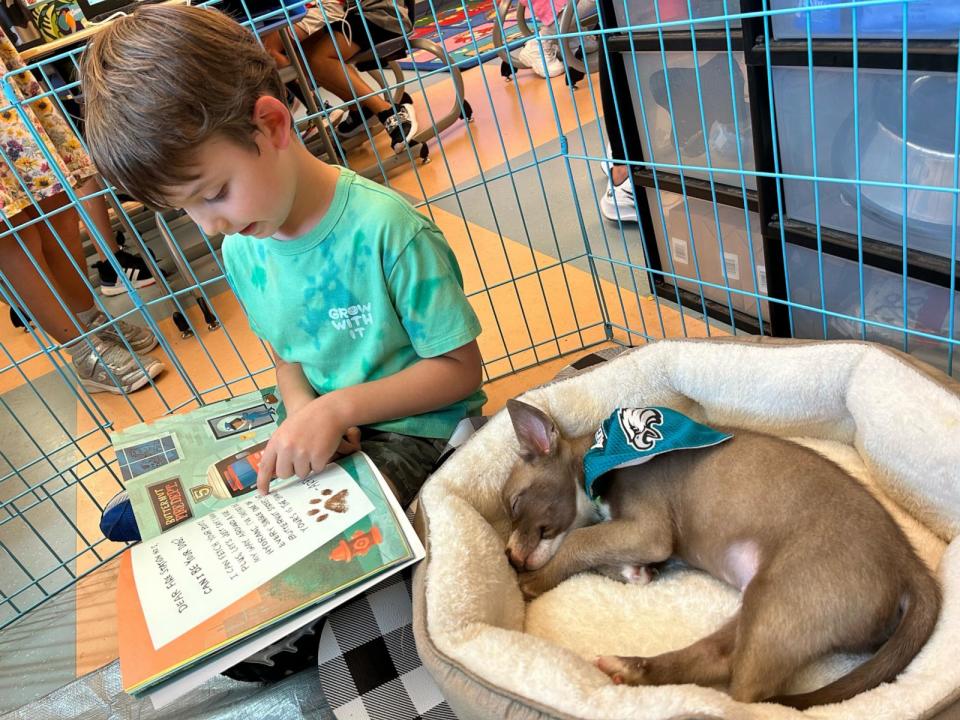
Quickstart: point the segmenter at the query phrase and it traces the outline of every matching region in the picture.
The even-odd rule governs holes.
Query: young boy
[[[145,5],[101,30],[86,50],[82,64],[88,145],[101,173],[119,188],[153,206],[183,208],[207,234],[225,233],[223,253],[227,276],[256,333],[272,347],[286,418],[264,449],[256,485],[265,493],[272,477],[305,476],[324,467],[336,453],[363,449],[380,469],[403,506],[409,504],[432,469],[454,427],[464,417],[478,413],[485,399],[481,386],[481,358],[475,341],[481,326],[464,295],[457,261],[436,226],[393,192],[309,154],[295,132],[275,63],[251,34],[218,11],[184,6]],[[238,679],[273,680],[315,662],[318,636],[313,626],[297,633],[226,673]]]
[[[250,33],[218,11],[187,6],[145,5],[97,33],[83,57],[82,70],[88,145],[102,174],[119,188],[153,206],[183,208],[207,234],[225,233],[223,252],[226,274],[255,331],[274,350],[278,387],[288,415],[265,449],[257,483],[263,493],[273,477],[304,476],[325,466],[348,437],[376,462],[404,505],[412,501],[457,422],[482,407],[479,322],[465,297],[457,261],[436,226],[395,193],[342,168],[329,165],[309,154],[295,133],[275,63]]]

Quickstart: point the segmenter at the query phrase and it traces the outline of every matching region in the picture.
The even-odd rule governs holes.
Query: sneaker
[[[98,335],[124,347],[124,338],[136,354],[144,354],[156,347],[158,343],[156,336],[148,329],[119,320],[110,321],[104,312],[99,312],[90,323],[90,328],[94,329],[102,326],[102,330],[98,330]]]
[[[116,394],[131,393],[143,387],[160,374],[164,368],[162,363],[150,356],[139,356],[130,352],[123,346],[108,338],[92,335],[69,348],[74,368],[82,386],[90,393],[105,392]]]
[[[526,68],[532,68],[535,62],[539,62],[539,43],[535,38],[527,41],[516,55],[514,59],[516,64]]]
[[[541,58],[539,49],[535,47],[531,53],[532,57],[529,66],[533,71],[537,75],[544,78],[553,77],[563,74],[564,70],[564,66],[557,56],[558,52],[558,41],[554,40],[547,40],[542,42],[543,52],[543,57]],[[524,50],[528,49],[525,44]]]
[[[305,143],[309,142],[314,139],[319,135],[320,129],[315,122],[307,123],[305,119],[308,113],[306,107],[297,100],[298,114],[294,114],[294,120],[297,126],[303,128],[301,135],[301,139]],[[323,100],[319,108],[321,112],[320,121],[324,127],[332,127],[336,128],[341,120],[344,119],[347,113],[343,109],[339,108],[334,109],[329,102]],[[298,111],[302,108],[302,112]]]
[[[317,668],[320,638],[326,616],[321,616],[282,639],[259,651],[245,660],[225,670],[221,674],[232,679],[245,682],[272,683],[311,667],[315,674]]]
[[[141,540],[141,536],[127,491],[123,490],[117,493],[105,506],[100,521],[100,530],[107,539],[116,542],[135,542]]]
[[[132,286],[137,289],[153,285],[156,281],[143,259],[139,256],[128,252],[121,247],[114,254],[117,261]],[[93,267],[97,270],[100,280],[100,289],[102,294],[106,296],[114,296],[127,292],[126,288],[107,259],[93,263]]]
[[[291,90],[287,87],[287,96],[286,96],[288,108],[295,123],[305,118],[307,114],[307,108]]]
[[[323,118],[335,127],[344,119],[347,113],[343,108],[339,107],[335,108],[327,101],[323,100],[320,105]]]
[[[160,266],[160,262],[156,254],[149,245],[144,245],[144,246],[152,259],[155,267],[157,267],[165,278],[169,278],[174,272],[165,270]],[[119,250],[126,251],[126,237],[123,231],[119,230],[116,233],[115,239]],[[135,255],[134,257],[140,258]]]
[[[384,120],[384,127],[391,139],[391,145],[395,153],[400,153],[406,148],[411,138],[416,134],[418,127],[412,101],[401,104],[393,114]]]
[[[340,122],[335,125],[337,135],[342,139],[351,138],[363,132],[366,125],[377,119],[375,113],[366,109],[361,107],[359,111],[353,106],[346,114]]]
[[[600,200],[600,209],[605,218],[612,221],[634,222],[638,220],[634,194],[631,180],[628,176],[620,185],[614,186],[612,181],[608,180],[606,192]]]

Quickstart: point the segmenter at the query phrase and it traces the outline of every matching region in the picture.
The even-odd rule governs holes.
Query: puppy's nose
[[[513,551],[514,550],[510,547],[505,548],[505,553],[511,566],[518,570],[522,570],[524,565],[524,561],[517,556]]]

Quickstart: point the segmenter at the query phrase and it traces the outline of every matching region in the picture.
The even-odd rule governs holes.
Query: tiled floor
[[[640,261],[637,227],[619,229],[601,220],[596,203],[606,184],[598,165],[559,158],[561,132],[571,153],[602,153],[595,102],[585,81],[574,93],[558,78],[549,84],[525,71],[512,83],[503,82],[495,61],[465,73],[466,94],[475,109],[473,124],[458,123],[432,144],[432,162],[392,173],[389,184],[423,206],[445,233],[461,262],[466,288],[485,328],[480,340],[489,378],[487,414],[500,409],[506,399],[549,379],[571,358],[556,358],[608,340],[603,315],[634,333],[613,332],[619,342],[641,342],[641,332],[654,337],[706,334],[704,324],[649,297],[644,274],[630,276],[610,263],[598,265],[595,277],[584,255],[589,247],[615,259]],[[0,427],[0,473],[38,456],[37,437],[43,450],[64,445],[51,459],[0,485],[0,500],[23,494],[17,502],[36,530],[19,519],[0,524],[0,539],[26,568],[0,553],[0,574],[17,588],[27,572],[40,572],[59,559],[65,566],[40,584],[48,594],[120,549],[105,541],[88,550],[99,538],[99,506],[115,492],[118,482],[102,463],[110,459],[107,421],[115,429],[177,409],[192,397],[191,385],[209,401],[227,393],[252,389],[251,373],[261,385],[273,382],[267,352],[251,333],[235,299],[221,282],[205,287],[223,328],[207,332],[192,302],[189,313],[199,330],[196,338],[181,339],[169,316],[169,302],[150,307],[166,341],[163,353],[168,370],[153,386],[130,397],[97,396],[95,407],[80,399],[49,358],[42,355],[17,365],[38,350],[33,338],[0,322]],[[16,707],[106,663],[117,657],[113,596],[115,563],[109,563],[0,633],[0,712]],[[450,82],[434,82],[425,90],[432,107],[445,108],[453,101]],[[201,280],[218,274],[209,256],[192,263]],[[350,158],[352,167],[363,167],[375,160],[368,149],[360,148]],[[27,606],[43,597],[38,588],[20,598]],[[129,308],[129,300],[121,299],[110,308],[117,313]],[[423,123],[428,117],[422,96],[417,106]]]

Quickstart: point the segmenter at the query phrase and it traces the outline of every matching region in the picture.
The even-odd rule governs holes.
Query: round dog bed
[[[787,437],[810,446],[842,465],[878,497],[903,527],[923,560],[937,573],[945,598],[935,634],[898,679],[838,704],[799,711],[772,704],[739,704],[721,689],[693,686],[629,687],[615,684],[591,663],[598,654],[651,655],[683,647],[718,628],[737,609],[739,592],[703,573],[691,570],[672,570],[646,586],[625,585],[591,572],[574,577],[530,603],[525,603],[504,552],[509,523],[498,493],[515,461],[518,447],[507,413],[498,413],[432,477],[421,494],[421,518],[429,555],[416,571],[414,626],[420,655],[461,720],[480,718],[735,718],[771,720],[802,717],[891,719],[948,717],[950,706],[960,698],[960,664],[955,660],[960,641],[960,474],[960,386],[941,373],[894,351],[869,343],[735,340],[662,341],[633,350],[571,378],[528,392],[523,399],[551,413],[567,436],[593,432],[616,406],[666,405],[703,423],[748,428]],[[867,656],[830,656],[810,665],[793,679],[789,692],[813,690],[846,673]]]

